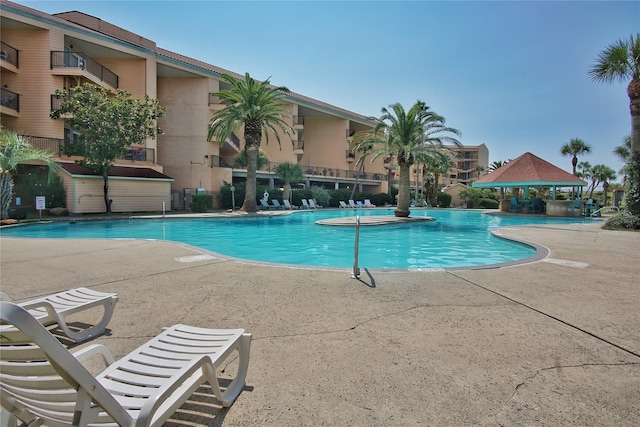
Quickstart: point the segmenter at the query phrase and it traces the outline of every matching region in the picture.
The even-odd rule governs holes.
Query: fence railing
[[[58,68],[75,68],[85,70],[90,74],[98,78],[99,80],[108,84],[114,88],[118,88],[118,76],[113,72],[94,59],[82,52],[51,51],[51,69]]]
[[[13,65],[17,68],[19,68],[19,51],[15,48],[3,42],[0,42],[0,59],[8,63]]]

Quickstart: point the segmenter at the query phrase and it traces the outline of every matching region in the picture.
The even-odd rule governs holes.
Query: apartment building
[[[38,148],[47,150],[62,167],[59,173],[65,186],[68,210],[72,213],[104,212],[102,179],[74,164],[75,157],[65,149],[82,137],[62,119],[52,120],[49,115],[55,105],[54,91],[88,83],[100,85],[114,92],[119,88],[130,92],[134,98],[143,99],[145,94],[157,99],[167,113],[158,123],[163,133],[139,146],[131,147],[110,173],[110,194],[113,212],[157,211],[184,208],[185,197],[197,189],[216,194],[225,182],[239,182],[246,179],[246,170],[233,168],[233,160],[243,149],[242,129],[226,141],[207,141],[208,123],[213,113],[224,107],[213,94],[226,86],[220,75],[227,74],[241,79],[245,76],[156,46],[155,42],[92,16],[77,11],[49,14],[4,0],[0,0],[0,65],[1,71],[0,122],[5,128],[30,137],[30,141]],[[358,191],[387,192],[390,172],[383,159],[373,163],[364,161],[364,170],[357,176],[356,162],[362,154],[354,151],[352,137],[356,132],[372,128],[374,124],[365,116],[295,93],[285,96],[289,123],[295,131],[293,135],[281,135],[281,147],[272,136],[267,144],[263,138],[262,148],[271,163],[258,172],[258,180],[273,187],[280,184],[274,173],[276,165],[286,161],[300,164],[305,174],[305,183],[334,189],[358,186]]]
[[[481,144],[476,146],[455,146],[455,144],[446,148],[455,154],[455,165],[450,170],[448,175],[441,177],[440,183],[445,186],[456,184],[470,185],[474,181],[485,175],[489,172],[489,151],[485,144]]]

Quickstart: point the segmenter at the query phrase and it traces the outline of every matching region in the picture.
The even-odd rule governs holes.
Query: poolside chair
[[[521,211],[521,206],[517,198],[516,197],[512,197],[510,203],[510,207],[509,212],[516,213],[522,212]]]
[[[0,321],[14,327],[14,332],[0,339],[0,390],[2,394],[3,424],[12,427],[19,425],[82,426],[118,425],[123,426],[161,426],[207,381],[213,396],[225,407],[230,407],[244,387],[248,367],[251,336],[240,329],[209,329],[180,325],[170,327],[132,352],[115,362],[108,348],[102,345],[92,345],[72,354],[32,316],[21,307],[9,302],[0,302]],[[216,370],[238,351],[238,373],[223,392],[220,388]],[[95,376],[84,367],[80,360],[97,355],[101,356],[107,367]]]
[[[543,211],[542,199],[540,198],[534,198],[531,204],[531,213],[535,214],[538,213],[542,213]]]
[[[272,207],[263,199],[259,199],[261,205],[260,208],[262,210],[269,209]]]
[[[367,208],[373,208],[377,206],[375,205],[373,205],[370,200],[371,199],[365,199],[364,202],[364,207]]]
[[[568,204],[565,211],[566,215],[567,216],[571,215],[572,216],[581,216],[582,214],[582,201],[579,197],[574,200],[572,204]]]
[[[116,293],[105,293],[82,287],[16,304],[26,310],[41,323],[46,327],[56,323],[70,339],[76,342],[81,342],[104,333],[107,325],[111,320],[118,297]],[[102,318],[97,324],[78,331],[74,326],[72,330],[67,321],[67,317],[102,305],[103,310]],[[0,292],[0,301],[13,302],[7,294]],[[0,326],[0,335],[4,335],[8,328]]]
[[[291,210],[300,208],[298,206],[294,205],[293,205],[288,201],[290,200],[285,199],[283,200],[284,206],[285,208]]]
[[[280,204],[278,200],[276,199],[272,199],[272,204],[273,205],[269,206],[275,209],[284,209],[284,206]]]
[[[343,201],[339,201],[339,207],[342,208],[348,208],[347,204]]]
[[[306,199],[301,199],[301,202],[304,209],[309,209],[310,207]]]
[[[363,202],[361,201],[356,201],[356,206],[359,208],[363,208],[364,206]]]
[[[350,208],[357,208],[357,206],[354,201],[350,199],[348,202]]]
[[[308,199],[308,203],[310,208],[316,209],[318,208],[322,208],[322,206],[318,205],[314,199]]]

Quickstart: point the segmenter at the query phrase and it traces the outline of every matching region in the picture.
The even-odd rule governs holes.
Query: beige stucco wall
[[[112,212],[135,212],[162,211],[164,201],[167,212],[171,207],[171,181],[147,180],[129,178],[109,177],[109,197],[112,201]],[[71,213],[77,214],[94,213],[105,213],[105,208],[102,177],[73,177],[66,175],[63,179],[64,183],[69,183],[67,194],[67,207]]]

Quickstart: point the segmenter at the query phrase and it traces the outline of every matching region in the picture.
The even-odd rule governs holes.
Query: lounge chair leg
[[[209,371],[206,374],[214,395],[224,407],[230,407],[239,395],[246,383],[246,377],[248,370],[250,351],[250,347],[252,338],[251,334],[246,333],[241,336],[237,349],[239,353],[238,371],[235,377],[226,389],[224,393],[220,391],[218,378],[216,372],[217,366],[209,367],[205,367]]]

